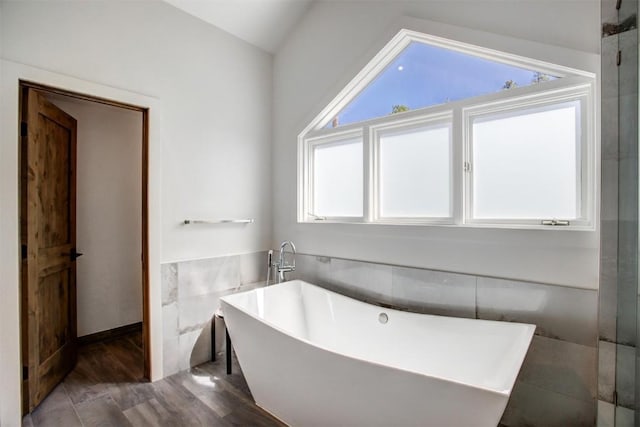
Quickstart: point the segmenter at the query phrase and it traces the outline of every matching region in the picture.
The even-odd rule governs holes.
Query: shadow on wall
[[[214,316],[208,326],[202,329],[193,346],[189,359],[189,366],[191,367],[196,366],[209,361],[213,358],[211,343],[212,336],[211,333],[211,327],[215,321],[215,347],[216,359],[220,358],[226,350],[225,331],[225,325],[224,320]],[[241,290],[249,290],[251,287],[245,287]]]
[[[197,366],[212,359],[211,346],[211,322],[197,333],[196,331],[197,336],[193,344],[189,358],[189,367]]]

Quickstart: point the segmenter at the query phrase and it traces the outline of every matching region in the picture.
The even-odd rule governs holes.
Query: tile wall
[[[220,304],[219,299],[225,295],[262,286],[266,276],[267,252],[254,253],[164,264],[162,266],[162,305],[163,327],[163,373],[167,376],[205,362],[211,359],[211,321]],[[223,334],[218,332],[216,350],[220,351],[223,341]],[[220,324],[217,331],[222,331]]]
[[[409,308],[418,312],[461,317],[533,323],[537,325],[536,333],[501,423],[505,426],[593,426],[596,422],[598,321],[597,317],[598,291],[437,271],[298,254],[296,258],[296,271],[287,277],[304,280],[361,300],[385,302]]]
[[[287,279],[301,279],[361,300],[394,304],[417,312],[460,317],[533,323],[537,325],[536,333],[501,423],[505,426],[593,426],[596,422],[596,400],[598,392],[613,387],[605,382],[598,385],[596,380],[598,331],[597,309],[598,301],[597,291],[405,267],[302,254],[296,256],[296,271],[288,274]],[[213,314],[218,307],[220,297],[235,291],[261,286],[265,277],[266,251],[250,254],[165,264],[162,268],[162,293],[164,336],[164,374],[169,375],[211,359],[210,327]],[[600,357],[623,357],[626,353],[615,351],[605,345]],[[221,347],[223,334],[219,333],[217,349]]]

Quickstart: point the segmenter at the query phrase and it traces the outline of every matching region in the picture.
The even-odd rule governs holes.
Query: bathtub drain
[[[385,313],[380,313],[378,319],[380,323],[385,324],[388,322],[388,315]]]

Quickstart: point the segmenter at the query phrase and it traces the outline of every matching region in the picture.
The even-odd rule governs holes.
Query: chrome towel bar
[[[187,219],[183,221],[183,225],[198,224],[213,224],[234,223],[239,224],[254,223],[254,219],[223,219],[201,220],[195,220]]]

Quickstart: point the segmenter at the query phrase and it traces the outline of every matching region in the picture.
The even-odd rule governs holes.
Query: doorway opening
[[[21,332],[23,413],[30,413],[65,378],[82,383],[82,376],[93,375],[77,392],[94,393],[99,387],[88,385],[101,381],[94,368],[106,368],[103,379],[109,382],[140,381],[150,379],[150,365],[148,199],[148,161],[149,109],[26,81],[20,81],[20,237],[22,252],[21,275]]]

